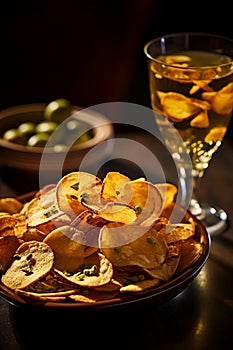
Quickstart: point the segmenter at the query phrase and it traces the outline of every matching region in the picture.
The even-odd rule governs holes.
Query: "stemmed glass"
[[[177,130],[183,141],[184,146],[192,162],[193,193],[189,206],[190,211],[201,220],[210,234],[215,235],[223,232],[226,228],[228,220],[226,211],[215,205],[199,202],[196,195],[199,184],[207,169],[214,153],[219,149],[231,118],[233,107],[233,40],[227,37],[206,33],[182,32],[184,33],[176,33],[153,39],[145,45],[144,50],[148,64],[150,93],[152,109],[156,112],[155,119],[164,140],[171,152],[175,161],[179,162],[181,153],[176,146],[175,138],[171,133],[171,127],[167,127],[169,123]]]

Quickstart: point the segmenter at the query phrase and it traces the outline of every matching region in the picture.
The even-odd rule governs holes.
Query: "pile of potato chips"
[[[108,172],[103,180],[90,173],[76,171],[66,175],[56,184],[47,185],[39,191],[25,204],[14,198],[0,198],[0,271],[1,281],[0,290],[7,291],[24,302],[50,302],[91,303],[139,293],[164,284],[193,265],[202,256],[203,246],[196,238],[197,223],[190,214],[184,210],[182,222],[171,222],[170,215],[175,212],[180,214],[183,210],[174,204],[177,191],[177,187],[170,183],[153,184],[142,177],[134,180],[121,173],[114,171]]]

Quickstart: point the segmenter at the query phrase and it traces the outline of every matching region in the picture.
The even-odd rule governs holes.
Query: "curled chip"
[[[118,291],[106,291],[102,290],[100,291],[90,290],[85,289],[80,293],[76,293],[72,295],[69,296],[69,299],[73,300],[72,301],[84,303],[94,303],[97,301],[99,301],[111,299],[118,295]],[[100,287],[103,288],[105,287]]]
[[[53,265],[54,261],[54,254],[51,248],[46,243],[42,242],[34,241],[25,242],[20,245],[16,251],[14,255],[14,260],[11,265],[7,270],[2,276],[1,282],[7,287],[13,290],[22,289],[28,286],[47,274],[51,269]]]
[[[174,184],[170,183],[158,183],[154,185],[159,191],[163,200],[163,209],[167,208],[170,204],[174,202],[175,198],[176,195],[178,191],[176,186]]]
[[[154,287],[158,286],[160,284],[160,280],[156,278],[152,279],[150,279],[137,282],[129,284],[120,288],[120,292],[123,293],[137,293],[142,292],[151,288]]]
[[[209,86],[209,84],[210,84],[212,80],[193,80],[193,82],[195,85],[194,84],[189,92],[191,96],[192,95],[196,93],[200,88],[206,91],[213,91],[212,87]],[[213,70],[213,76],[214,74],[213,78],[214,78],[216,74],[215,73]]]
[[[12,235],[13,236],[8,236],[0,237],[0,273],[3,272],[5,272],[7,269],[11,264],[13,259],[13,256],[16,250],[20,244],[18,239],[17,237]]]
[[[123,223],[127,224],[131,223],[136,220],[137,216],[136,214],[136,210],[132,207],[128,205],[123,203],[111,202],[107,202],[104,206],[100,206],[85,204],[86,207],[99,217],[103,219],[104,220]]]
[[[58,274],[68,281],[83,287],[95,287],[102,286],[110,282],[113,276],[113,267],[110,261],[104,255],[98,252],[85,259],[84,263],[76,272],[72,274],[56,269],[55,270]]]
[[[103,181],[103,184],[101,193],[101,197],[106,201],[121,201],[121,197],[124,192],[125,185],[132,180],[128,177],[118,172],[112,171],[113,172],[108,172]]]
[[[161,212],[163,205],[163,200],[159,190],[151,183],[147,181],[139,180],[135,180],[128,182],[125,186],[124,194],[122,196],[121,201],[124,203],[129,204],[129,206],[135,209],[137,213],[137,218],[135,223],[145,226],[151,226],[154,222],[159,216]]]
[[[233,82],[231,82],[220,90],[216,92],[203,92],[202,94],[202,98],[207,101],[211,102],[211,108],[217,113],[222,115],[231,113],[233,109]]]
[[[52,249],[54,254],[54,264],[55,268],[62,270],[61,271],[65,270],[73,273],[78,269],[83,262],[84,258],[84,254],[85,248],[84,241],[83,232],[79,230],[74,227],[66,225],[59,228],[53,230],[45,237],[44,242],[49,245]]]
[[[99,178],[94,175],[84,172],[71,172],[63,177],[58,183],[56,188],[57,200],[58,205],[61,211],[63,211],[73,217],[81,213],[85,208],[82,203],[82,199],[85,199],[85,203],[89,204],[93,204],[100,201],[100,197],[102,186],[102,182]]]
[[[27,215],[28,219],[28,225],[32,227],[37,227],[40,225],[47,223],[60,215],[64,213],[59,210],[58,205],[56,199],[56,192],[54,188],[51,189],[51,190],[44,193],[40,196],[37,194],[27,205],[24,210],[24,213]]]
[[[71,289],[72,290],[67,290],[59,292],[48,292],[43,293],[31,292],[26,290],[18,289],[16,292],[19,296],[25,298],[25,299],[29,299],[33,301],[51,302],[59,302],[64,301],[68,298],[67,297],[75,293],[75,290]]]
[[[17,219],[15,218],[11,215],[6,213],[5,215],[5,212],[3,216],[2,214],[0,217],[0,236],[14,235],[14,226],[16,225]]]
[[[165,260],[159,267],[152,269],[149,268],[144,270],[154,278],[156,278],[163,281],[168,281],[175,273],[179,264],[180,259],[180,255],[179,255],[175,257],[170,257]]]
[[[184,224],[186,223],[182,224],[174,225],[176,224],[168,225],[168,229],[164,236],[167,243],[172,243],[188,239],[190,237],[194,236],[195,232],[193,228],[193,227],[192,223],[188,224],[190,223]]]
[[[101,252],[111,261],[113,265],[118,267],[134,265],[144,268],[153,268],[158,266],[164,262],[168,252],[168,248],[163,236],[159,234],[153,229],[148,230],[139,225],[124,225],[108,224],[103,227],[100,232],[99,245]]]
[[[15,198],[0,198],[0,212],[6,212],[11,214],[15,214],[20,212],[23,207],[23,205],[20,201]]]
[[[164,95],[160,101],[160,103],[167,117],[168,117],[172,120],[178,122],[183,120],[188,119],[200,113],[201,109],[188,98],[183,95],[179,93],[173,92],[169,92]]]
[[[180,242],[181,254],[179,264],[176,272],[179,273],[183,271],[196,262],[201,255],[203,251],[203,247],[201,243],[198,242],[191,238],[187,239],[187,240]]]
[[[208,115],[208,111],[206,110],[202,110],[199,114],[192,119],[190,123],[190,126],[195,127],[201,128],[205,128],[209,127],[210,124]]]

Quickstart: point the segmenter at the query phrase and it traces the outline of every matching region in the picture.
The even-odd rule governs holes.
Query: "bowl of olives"
[[[57,167],[61,165],[63,173],[70,171],[77,170],[81,162],[88,152],[96,146],[113,137],[113,126],[110,120],[105,116],[93,110],[72,105],[68,100],[61,98],[47,103],[28,104],[11,107],[0,111],[0,165],[32,172],[38,172],[41,168],[41,163],[45,171],[56,171]],[[108,151],[106,143],[99,153],[99,158],[104,157]],[[97,158],[89,157],[91,162],[97,161]],[[46,158],[46,164],[42,162]]]

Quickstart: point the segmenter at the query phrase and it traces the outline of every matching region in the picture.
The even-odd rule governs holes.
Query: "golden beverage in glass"
[[[197,187],[196,183],[203,175],[213,155],[221,144],[231,118],[233,106],[233,41],[227,38],[203,33],[177,33],[153,40],[145,46],[145,53],[148,59],[149,80],[152,108],[162,117],[156,120],[166,143],[174,154],[180,154],[169,128],[166,128],[166,119],[172,124],[182,138],[193,165],[194,191]],[[215,216],[210,220],[208,216],[213,210],[213,206],[204,209],[194,197],[190,204],[190,210],[199,215],[206,225],[215,227],[210,232],[222,229],[226,222],[226,213],[220,209],[220,218]]]

